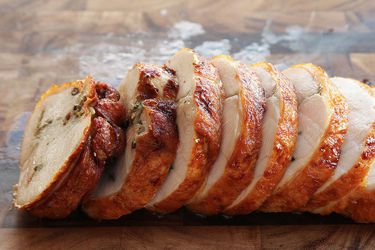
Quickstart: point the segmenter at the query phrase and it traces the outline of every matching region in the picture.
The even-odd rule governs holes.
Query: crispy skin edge
[[[303,208],[304,211],[315,212],[315,211],[323,215],[327,215],[335,210],[334,206],[327,206],[331,202],[339,201],[342,198],[354,190],[365,181],[367,175],[375,156],[375,123],[373,123],[371,131],[368,133],[365,144],[364,149],[360,156],[355,163],[348,172],[335,181],[332,185],[322,192],[313,196],[312,200]]]
[[[375,222],[375,190],[366,190],[366,181],[364,181],[351,192],[349,193],[332,206],[329,207],[329,212],[333,211],[351,218],[352,219],[357,222],[364,223],[371,223]],[[365,149],[360,158],[369,159],[370,163],[368,164],[373,165],[375,160],[375,123],[373,123],[372,128],[367,137]],[[371,87],[360,82],[358,82],[362,87],[366,89],[374,96],[374,92],[372,91]]]
[[[250,182],[253,176],[253,169],[259,153],[262,137],[261,125],[265,108],[265,98],[264,91],[260,86],[259,80],[255,73],[250,71],[247,65],[243,64],[239,64],[237,70],[237,78],[241,81],[241,85],[239,96],[243,112],[241,116],[241,131],[230,159],[226,165],[224,174],[211,188],[203,198],[187,205],[188,209],[196,213],[208,215],[216,214],[220,212],[231,203]]]
[[[328,188],[319,194],[315,194],[303,210],[324,215],[331,213],[336,210],[336,205],[330,205],[331,202],[336,202],[340,203],[340,199],[346,197],[346,195],[353,191],[357,189],[358,186],[363,185],[375,156],[375,123],[373,123],[370,130],[367,135],[364,144],[363,150],[356,162],[347,173],[342,176],[328,187]],[[359,86],[367,91],[371,96],[375,97],[374,93],[369,86],[355,80]]]
[[[263,203],[272,193],[274,189],[281,179],[285,171],[289,164],[296,145],[298,133],[298,125],[297,102],[293,84],[283,74],[275,69],[271,64],[265,63],[257,64],[266,69],[276,81],[277,87],[280,91],[279,103],[280,111],[280,116],[276,133],[273,145],[272,154],[268,161],[264,174],[258,181],[251,192],[240,202],[234,206],[224,210],[224,213],[229,215],[246,214],[253,212],[260,207]]]
[[[74,159],[71,165],[71,170],[65,175],[60,178],[58,185],[54,189],[50,191],[46,197],[33,207],[26,209],[32,214],[38,217],[54,219],[60,219],[68,216],[71,212],[77,208],[81,201],[96,185],[100,178],[106,163],[106,159],[100,159],[94,154],[95,150],[92,144],[96,142],[93,136],[94,130],[98,129],[105,124],[109,126],[117,140],[123,139],[122,133],[122,129],[116,122],[103,117],[99,115],[93,115],[90,128],[87,129],[87,138],[82,142],[83,148],[80,152],[74,155]],[[95,108],[100,98],[97,89],[103,89],[102,85],[108,92],[116,95],[118,93],[112,88],[106,84],[94,82],[92,78],[88,76],[87,81],[90,86],[90,94],[91,102],[86,106]],[[116,141],[116,146],[113,150],[114,157],[118,152],[122,145],[121,141]],[[113,96],[109,97],[101,97],[107,99],[116,98]],[[125,110],[120,111],[125,113]]]
[[[198,62],[194,65],[195,71],[196,88],[194,94],[194,98],[196,110],[196,118],[194,124],[196,133],[195,142],[193,146],[192,155],[188,168],[187,174],[184,180],[175,191],[163,200],[151,206],[147,206],[148,210],[159,213],[167,213],[175,211],[187,203],[195,194],[204,182],[211,166],[216,159],[219,152],[221,139],[221,121],[224,95],[221,83],[216,68],[204,58],[196,54]]]
[[[132,169],[119,192],[107,196],[94,198],[91,197],[84,201],[82,209],[91,217],[97,219],[116,219],[121,217],[145,206],[151,200],[167,177],[170,167],[174,160],[178,143],[178,134],[175,122],[175,112],[176,106],[174,101],[164,101],[151,99],[143,101],[144,112],[147,112],[150,122],[148,132],[137,139],[135,156]]]
[[[321,85],[321,93],[326,99],[329,106],[333,109],[333,113],[330,119],[328,127],[325,132],[325,134],[321,139],[319,147],[314,153],[309,162],[282,187],[274,192],[259,209],[264,212],[289,212],[297,210],[305,205],[320,186],[331,177],[335,170],[339,159],[341,148],[347,129],[347,124],[348,108],[344,98],[330,81],[324,70],[317,66],[311,64],[295,65],[294,67],[302,67],[312,74],[318,81]]]

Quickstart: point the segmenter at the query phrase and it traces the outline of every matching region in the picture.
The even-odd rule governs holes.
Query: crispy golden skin
[[[226,166],[224,174],[220,178],[209,190],[203,199],[198,200],[187,205],[188,208],[194,212],[207,215],[217,214],[230,204],[249,183],[253,176],[253,169],[259,153],[262,137],[261,125],[265,108],[265,100],[264,91],[260,86],[259,80],[255,73],[250,70],[246,64],[239,64],[237,68],[237,77],[241,83],[239,94],[239,98],[242,106],[241,125],[241,132],[234,149]]]
[[[194,68],[194,74],[200,78],[194,77],[196,87],[194,93],[194,104],[196,109],[194,125],[196,133],[195,144],[194,142],[192,153],[193,158],[190,160],[186,176],[183,181],[174,192],[158,203],[148,206],[147,209],[155,212],[162,213],[172,212],[185,205],[187,201],[191,199],[204,182],[211,166],[216,159],[220,148],[221,136],[221,121],[223,101],[223,92],[220,80],[216,68],[204,58],[195,53],[197,59]]]
[[[57,93],[67,87],[73,86],[82,89],[84,84],[90,84],[90,90],[82,109],[86,112],[90,112],[88,108],[92,108],[96,111],[92,118],[91,127],[85,130],[86,135],[82,141],[81,146],[71,155],[67,161],[67,170],[61,171],[49,188],[43,191],[43,197],[36,202],[31,206],[24,208],[36,216],[55,219],[67,217],[72,211],[76,209],[83,197],[94,188],[99,179],[106,164],[108,158],[116,157],[123,149],[125,140],[122,121],[125,116],[125,108],[119,101],[120,97],[117,91],[103,83],[94,82],[89,76],[85,83],[79,81],[59,86],[54,86],[43,95],[40,102],[47,96]]]
[[[178,138],[177,129],[175,123],[175,110],[176,106],[175,101],[149,99],[142,102],[143,112],[146,112],[150,120],[148,132],[137,138],[135,148],[135,156],[133,161],[131,170],[122,186],[121,190],[109,196],[99,197],[95,199],[88,199],[84,202],[83,207],[84,211],[91,217],[99,219],[115,219],[132,212],[137,209],[142,208],[154,195],[164,181],[168,174],[169,169],[173,162],[175,155],[178,142]]]
[[[344,197],[337,203],[333,207],[334,212],[342,214],[349,217],[357,222],[364,223],[375,223],[375,189],[371,188],[367,188],[367,180],[360,184],[357,188]],[[363,169],[366,167],[359,164],[371,164],[367,167],[374,168],[375,158],[375,123],[373,123],[371,131],[368,133],[365,146],[357,165],[359,169]],[[365,89],[370,87],[359,82]],[[370,91],[373,95],[375,94],[372,87]]]
[[[175,79],[174,73],[166,67],[161,68],[153,65],[139,63],[133,67],[137,67],[140,73],[136,88],[136,99],[141,110],[137,111],[147,118],[148,127],[145,133],[135,138],[132,147],[134,147],[134,158],[131,164],[130,172],[123,181],[124,181],[120,190],[109,195],[96,197],[88,197],[83,204],[83,209],[90,217],[98,219],[116,219],[133,211],[144,207],[153,197],[167,176],[170,168],[174,160],[178,143],[178,134],[175,121],[176,117],[176,104],[174,100],[178,90],[178,85]],[[163,93],[162,95],[153,83],[152,80],[162,75],[168,78],[167,83],[163,87]],[[134,126],[131,116],[135,115],[133,111],[129,114],[130,126]]]
[[[343,97],[331,82],[324,70],[317,66],[310,64],[294,65],[294,67],[302,67],[306,69],[317,79],[320,84],[320,93],[326,99],[326,103],[333,109],[333,113],[330,119],[329,124],[324,136],[321,138],[320,145],[306,165],[297,173],[282,187],[270,196],[261,207],[260,210],[266,212],[284,212],[295,211],[305,205],[320,186],[331,177],[337,166],[340,155],[341,146],[344,140],[347,129],[347,120],[348,108]]]
[[[360,223],[375,223],[375,189],[368,190],[365,186],[361,185],[335,205],[333,210],[336,212],[351,218],[353,220]]]
[[[273,141],[273,147],[271,156],[268,158],[268,162],[264,174],[257,182],[254,187],[241,202],[224,210],[225,214],[233,215],[240,214],[247,214],[252,212],[259,208],[263,203],[272,193],[274,189],[281,179],[286,169],[290,162],[296,144],[298,132],[297,100],[292,83],[281,73],[274,68],[271,64],[265,63],[260,63],[253,66],[262,67],[268,71],[276,81],[277,87],[280,91],[279,101],[280,115],[278,122],[276,134]]]
[[[351,218],[353,220],[360,223],[375,223],[375,190],[369,191],[365,190],[363,187],[359,187],[348,201],[345,209],[338,212]]]
[[[338,179],[328,188],[319,194],[315,194],[303,209],[304,211],[318,212],[319,214],[326,215],[336,210],[336,212],[340,212],[339,207],[343,205],[329,205],[330,202],[338,201],[354,190],[363,190],[359,186],[363,184],[370,168],[374,160],[375,154],[375,123],[373,123],[372,128],[369,132],[362,153],[350,170]],[[359,84],[375,97],[369,86],[358,82]],[[364,198],[358,198],[362,202],[369,201],[370,197]],[[364,192],[364,196],[368,195],[369,192],[365,191],[361,191],[358,193]],[[371,213],[363,216],[373,216],[375,222],[375,214],[371,215]],[[357,209],[356,208],[357,213],[361,214],[361,209]],[[350,213],[356,215],[355,211]],[[369,208],[364,208],[365,210]],[[361,206],[357,207],[361,208]]]

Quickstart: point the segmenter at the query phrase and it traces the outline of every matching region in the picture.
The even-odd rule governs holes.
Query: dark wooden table
[[[375,248],[375,225],[357,225],[351,221],[338,215],[324,217],[308,214],[259,214],[230,218],[217,217],[201,218],[184,210],[162,217],[141,211],[113,222],[94,222],[78,211],[67,219],[58,221],[40,220],[14,210],[11,206],[11,190],[18,177],[18,162],[19,146],[25,122],[39,95],[53,83],[60,83],[81,78],[91,73],[96,79],[117,85],[131,65],[140,60],[157,63],[162,63],[179,48],[184,46],[193,48],[207,56],[230,52],[235,58],[250,62],[267,60],[282,68],[298,63],[311,62],[321,65],[332,75],[352,77],[369,82],[375,82],[375,1],[324,0],[314,1],[286,0],[268,1],[262,0],[246,1],[202,0],[198,1],[170,0],[147,1],[49,0],[0,0],[0,240],[0,249],[55,248],[81,249],[92,248],[157,248],[176,249],[187,248],[220,249],[238,248],[337,249]]]

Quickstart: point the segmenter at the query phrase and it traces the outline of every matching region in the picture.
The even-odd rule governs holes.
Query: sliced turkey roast
[[[68,216],[79,204],[81,200],[88,192],[94,188],[101,175],[108,158],[119,155],[124,147],[124,141],[123,120],[125,116],[125,108],[119,101],[120,97],[117,91],[105,84],[96,82],[90,77],[84,80],[53,86],[42,95],[31,116],[25,130],[20,159],[20,174],[19,183],[15,186],[14,203],[16,207],[28,210],[36,216],[51,218],[62,218]]]
[[[354,164],[354,168],[356,168],[362,173],[364,170],[367,174],[362,182],[350,191],[343,197],[337,201],[332,202],[326,206],[318,209],[325,211],[328,207],[330,211],[346,215],[357,222],[366,223],[375,223],[375,118],[374,114],[375,108],[375,96],[374,89],[362,83],[352,79],[338,78],[336,77],[332,79],[339,87],[344,94],[349,94],[352,99],[352,105],[358,107],[353,112],[358,113],[355,120],[350,122],[353,127],[354,121],[358,127],[355,133],[355,139],[349,138],[355,144],[351,148],[354,152],[346,152],[352,156],[348,162]],[[354,171],[349,166],[347,174]],[[357,141],[360,137],[363,141]],[[345,185],[342,189],[346,190]]]
[[[291,67],[283,72],[291,81],[295,87],[298,104],[298,115],[299,123],[297,145],[290,164],[287,169],[283,177],[276,187],[273,193],[265,202],[261,208],[262,211],[271,212],[283,212],[294,211],[304,206],[318,189],[333,175],[338,163],[341,148],[347,128],[347,120],[348,108],[343,96],[339,92],[335,86],[330,80],[324,70],[317,66],[310,64],[304,64]]]
[[[359,185],[355,190],[351,192],[339,201],[335,206],[335,212],[342,214],[348,217],[357,222],[364,223],[375,223],[375,169],[374,154],[372,153],[373,162],[370,168],[367,178],[362,185]],[[374,145],[371,147],[374,148]],[[374,152],[374,150],[371,151]]]
[[[258,160],[255,167],[254,177],[250,183],[230,205],[223,212],[230,215],[251,213],[260,207],[265,200],[270,196],[283,175],[290,162],[296,144],[298,127],[297,105],[297,101],[293,86],[289,79],[274,68],[271,64],[265,63],[259,63],[252,66],[260,79],[261,85],[264,88],[267,100],[266,104],[267,110],[264,117],[262,125],[262,135],[263,137],[261,149]]]
[[[373,157],[368,157],[375,153],[370,151],[375,150],[374,145],[368,145],[374,140],[375,110],[375,99],[370,90],[370,88],[354,80],[345,78],[337,78],[330,78],[334,84],[347,100],[349,111],[348,120],[349,118],[348,129],[342,149],[338,165],[334,174],[324,185],[320,187],[309,202],[304,209],[315,213],[328,214],[334,210],[334,204],[343,197],[358,186],[362,184],[368,173],[369,168],[373,161]]]
[[[190,49],[182,49],[173,56],[169,61],[167,66],[176,72],[176,76],[179,83],[179,89],[177,97],[177,123],[179,134],[179,144],[174,164],[167,178],[153,199],[147,206],[147,209],[161,213],[171,212],[181,207],[194,196],[205,180],[210,167],[215,160],[219,151],[221,138],[221,123],[223,92],[221,82],[216,69],[211,63]]]
[[[223,109],[223,135],[221,145],[220,152],[208,175],[207,181],[201,188],[187,206],[191,210],[200,214],[210,215],[219,213],[232,202],[249,183],[252,179],[254,166],[257,159],[262,138],[261,125],[264,111],[265,101],[264,92],[260,85],[259,79],[253,69],[242,63],[235,61],[227,56],[221,56],[214,58],[211,62],[217,68],[224,88],[225,97]]]
[[[123,96],[123,100],[129,111],[129,126],[127,132],[126,150],[122,158],[110,169],[104,175],[95,191],[83,204],[83,209],[89,216],[99,219],[115,219],[132,212],[145,206],[154,196],[164,181],[174,160],[178,142],[178,136],[175,121],[176,104],[174,100],[177,94],[178,86],[173,72],[167,68],[163,68],[153,65],[138,63],[130,70],[120,86],[120,92]]]

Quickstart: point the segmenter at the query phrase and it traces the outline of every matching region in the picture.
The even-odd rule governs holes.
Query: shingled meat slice
[[[149,64],[137,63],[129,72],[120,86],[120,92],[129,112],[126,149],[122,158],[112,168],[107,171],[93,194],[84,202],[83,209],[90,216],[97,219],[115,219],[132,212],[145,206],[154,196],[166,178],[175,157],[178,141],[178,135],[175,120],[176,104],[174,100],[177,94],[178,86],[174,76],[174,72],[165,67],[163,68]]]
[[[53,86],[42,95],[32,114],[25,130],[20,159],[20,176],[19,183],[15,186],[14,203],[17,208],[28,210],[36,216],[51,218],[62,218],[68,216],[79,204],[82,198],[94,188],[100,177],[108,159],[119,155],[123,149],[125,138],[123,128],[123,121],[126,114],[123,104],[119,101],[120,97],[117,91],[106,84],[96,82],[89,76],[84,80]]]

